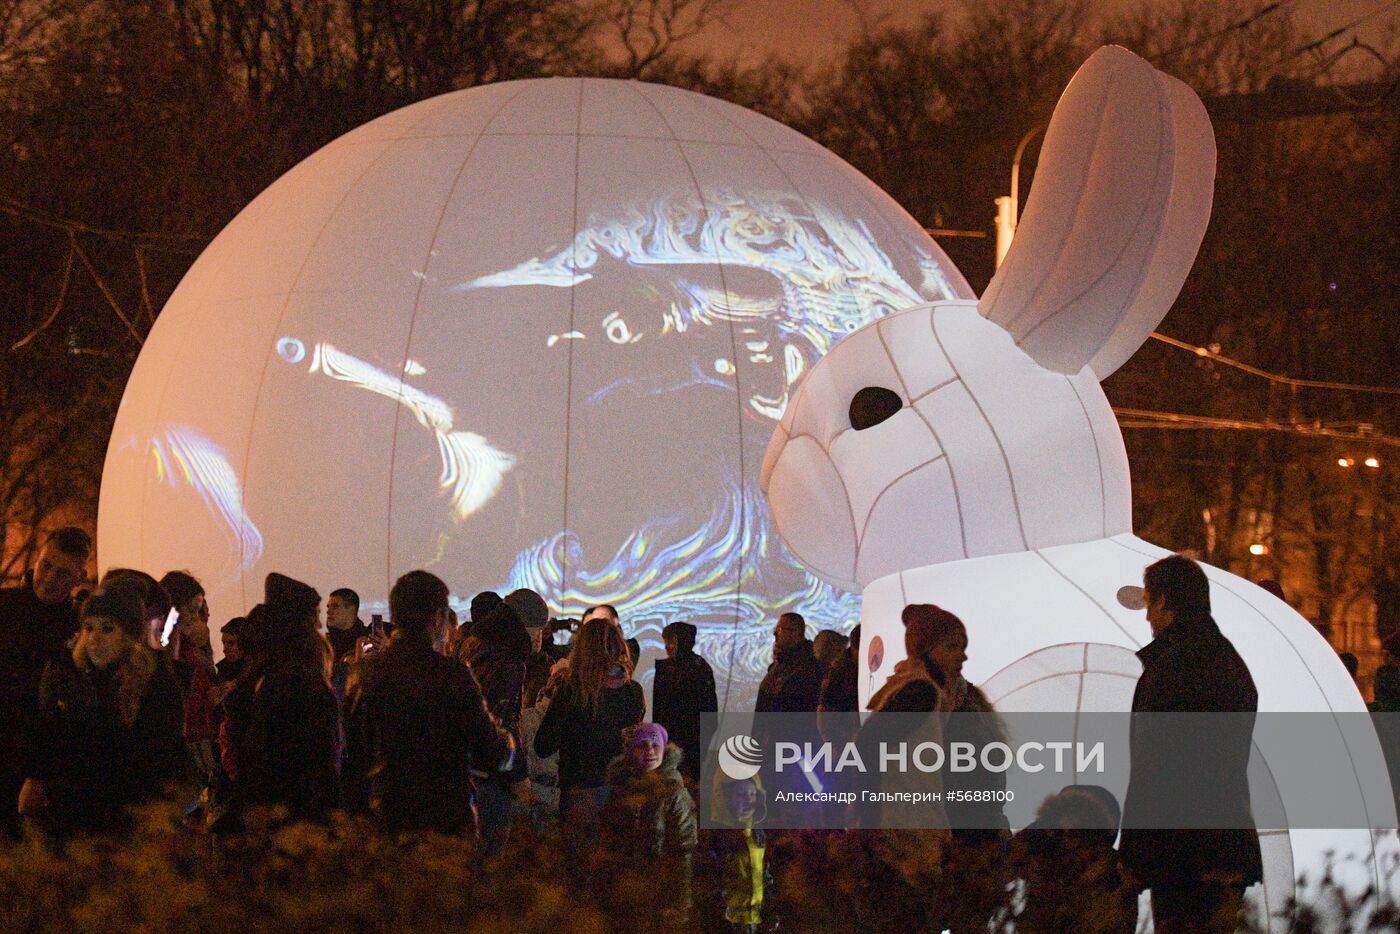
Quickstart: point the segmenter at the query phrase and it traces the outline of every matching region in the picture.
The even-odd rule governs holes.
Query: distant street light
[[[1009,196],[1002,196],[995,199],[998,211],[996,219],[997,237],[995,264],[999,268],[1013,240],[1019,217],[1019,166],[1027,144],[1039,133],[1046,128],[1044,124],[1033,128],[1023,136],[1014,154]]]
[[[1254,543],[1249,546],[1249,552],[1253,555],[1258,556],[1262,556],[1269,553],[1269,548],[1266,544],[1260,543]]]

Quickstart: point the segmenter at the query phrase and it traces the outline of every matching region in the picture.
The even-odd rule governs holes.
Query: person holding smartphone
[[[346,680],[360,640],[370,635],[372,630],[359,618],[360,600],[357,592],[345,586],[331,592],[326,603],[326,634],[333,651],[332,686],[338,699],[344,697]]]

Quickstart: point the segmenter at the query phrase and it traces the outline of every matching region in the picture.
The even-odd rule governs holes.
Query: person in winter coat
[[[630,892],[644,891],[647,902],[654,905],[657,891],[661,892],[660,920],[667,925],[684,924],[690,912],[692,865],[698,838],[696,806],[678,769],[684,752],[669,742],[666,729],[657,723],[642,723],[633,729],[627,742],[627,752],[611,761],[606,772],[611,794],[600,821],[605,853],[632,870],[632,878],[619,878],[619,898],[627,898]],[[647,874],[645,884],[636,886],[638,869]],[[626,868],[617,876],[627,876]]]
[[[1124,802],[1120,856],[1141,887],[1151,890],[1155,929],[1161,934],[1183,931],[1233,931],[1239,922],[1245,888],[1262,879],[1261,851],[1251,815],[1247,770],[1258,695],[1247,665],[1211,617],[1208,579],[1199,564],[1175,554],[1145,568],[1143,598],[1154,639],[1136,653],[1144,665],[1132,700],[1132,713],[1171,712],[1223,712],[1243,715],[1218,721],[1209,747],[1160,719],[1134,717],[1130,735],[1131,774]],[[1199,826],[1232,829],[1164,829],[1152,816],[1161,813],[1165,801],[1179,818],[1200,814]]]
[[[712,822],[722,828],[709,832],[708,852],[718,879],[725,921],[736,934],[757,934],[762,923],[765,894],[773,889],[771,873],[767,860],[767,837],[762,825],[767,816],[766,793],[758,776],[743,780],[731,780],[722,770],[716,768],[710,806]]]
[[[630,658],[620,628],[605,618],[593,618],[583,624],[573,642],[565,680],[555,694],[535,736],[534,747],[538,756],[547,757],[558,751],[561,819],[571,827],[567,831],[581,858],[591,851],[596,840],[598,816],[608,797],[607,766],[623,749],[623,731],[641,721],[646,710],[642,687],[631,679]]]
[[[390,610],[395,629],[389,645],[364,658],[349,686],[345,788],[348,808],[373,814],[391,831],[427,829],[445,833],[474,832],[472,769],[488,775],[511,767],[515,752],[512,736],[495,722],[470,671],[461,662],[434,652],[434,640],[449,623],[448,589],[440,579],[424,570],[402,575],[390,592]]]
[[[223,696],[218,673],[213,660],[208,621],[208,606],[203,586],[189,572],[171,571],[163,577],[160,584],[170,596],[178,617],[169,637],[169,653],[185,702],[183,732],[197,780],[206,783],[212,782],[218,765],[216,756],[217,728],[217,706]]]
[[[708,662],[694,651],[697,627],[687,622],[672,622],[662,631],[667,657],[656,661],[652,695],[653,721],[665,728],[670,738],[684,753],[680,767],[681,773],[696,782],[699,778],[701,755],[700,713],[718,711],[718,701],[713,671]]]
[[[946,803],[944,807],[952,832],[952,847],[944,868],[944,887],[959,896],[944,900],[939,909],[943,926],[957,933],[987,930],[988,920],[1004,901],[1006,848],[1011,833],[1000,795],[1006,791],[1006,773],[979,766],[967,771],[949,770],[943,781]],[[942,725],[946,748],[962,743],[980,751],[992,743],[1005,743],[1008,739],[1003,724],[983,692],[962,677],[962,668],[967,658],[968,638],[966,628],[957,617],[927,605],[917,608],[933,623],[929,630],[932,647],[925,652],[926,666],[941,690],[941,707],[949,713]]]
[[[858,893],[856,910],[863,926],[876,931],[912,931],[928,929],[937,916],[936,894],[941,886],[943,865],[953,843],[942,804],[919,804],[917,814],[907,805],[891,804],[866,805],[858,817],[863,827],[880,829],[863,836],[871,866],[871,884]],[[880,745],[943,743],[943,720],[948,710],[948,695],[941,686],[945,676],[934,654],[951,635],[963,629],[961,621],[950,612],[929,604],[911,604],[902,612],[906,658],[897,664],[891,676],[869,701],[872,714],[861,727],[857,740],[864,762],[878,762]],[[889,770],[880,776],[880,791],[896,793],[915,790],[942,795],[941,773]]]
[[[160,796],[169,782],[179,779],[184,762],[179,688],[172,674],[143,643],[143,606],[135,591],[117,588],[93,593],[84,603],[80,630],[70,653],[49,663],[40,682],[38,724],[25,761],[25,781],[20,797],[20,812],[40,820],[61,837],[81,832],[116,832],[126,825],[125,807]]]
[[[57,530],[45,540],[35,564],[18,587],[0,589],[0,829],[13,836],[20,830],[17,802],[24,779],[21,766],[33,728],[40,682],[47,663],[66,654],[66,643],[78,629],[78,613],[71,591],[84,579],[93,543],[84,531],[73,527]]]
[[[773,660],[759,688],[755,712],[813,712],[817,710],[822,681],[825,673],[814,653],[812,643],[805,638],[805,619],[798,613],[784,613],[779,618],[775,627]]]
[[[526,671],[533,647],[528,633],[508,597],[477,623],[459,647],[457,657],[473,672],[489,711],[518,746]],[[505,843],[509,833],[511,802],[516,790],[528,777],[525,756],[518,756],[510,772],[478,775],[477,789],[481,837],[486,855],[494,855]]]
[[[226,727],[232,740],[238,800],[245,806],[282,805],[293,819],[321,819],[338,804],[338,769],[340,746],[339,706],[330,685],[331,649],[318,630],[320,596],[311,586],[273,572],[265,581],[265,603],[252,610],[243,636],[250,662],[226,701]]]
[[[823,681],[819,699],[819,710],[823,712],[855,712],[859,709],[858,692],[859,662],[861,628],[858,623],[851,631],[846,649],[828,669]]]

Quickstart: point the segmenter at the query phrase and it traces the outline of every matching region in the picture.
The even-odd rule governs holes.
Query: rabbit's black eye
[[[850,403],[849,412],[849,421],[854,430],[863,430],[880,424],[895,415],[904,406],[901,397],[892,390],[878,386],[867,386],[857,392]]]

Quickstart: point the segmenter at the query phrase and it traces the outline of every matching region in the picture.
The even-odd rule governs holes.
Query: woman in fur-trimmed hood
[[[623,857],[628,867],[646,873],[644,889],[651,901],[657,891],[671,894],[664,899],[663,912],[676,922],[689,912],[693,856],[698,842],[697,808],[679,770],[683,754],[680,748],[669,742],[666,728],[654,723],[643,723],[634,728],[628,737],[624,754],[613,759],[606,769],[610,795],[601,817],[603,850],[613,858]],[[625,885],[630,881],[623,877],[617,881]]]

